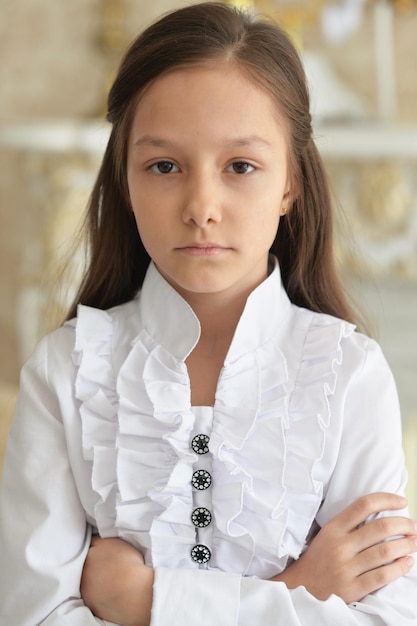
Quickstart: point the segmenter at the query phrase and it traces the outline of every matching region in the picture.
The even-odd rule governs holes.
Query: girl
[[[417,529],[407,515],[403,495],[405,479],[397,399],[393,378],[376,343],[357,332],[334,268],[330,200],[323,169],[313,141],[305,76],[294,48],[280,28],[221,4],[209,3],[187,7],[168,15],[145,31],[128,50],[109,96],[110,138],[89,208],[90,265],[66,325],[44,339],[22,372],[21,390],[8,446],[2,495],[0,623],[6,626],[87,626],[110,622],[127,626],[180,626],[375,625],[417,625],[415,552]]]

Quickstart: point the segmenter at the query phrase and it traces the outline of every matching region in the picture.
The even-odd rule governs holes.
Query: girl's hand
[[[85,604],[95,616],[122,626],[149,626],[152,600],[153,570],[144,564],[142,555],[132,546],[119,538],[111,538],[103,539],[94,536],[84,565],[81,583],[81,594]]]
[[[290,590],[302,584],[318,600],[325,600],[333,593],[342,598],[347,604],[356,601],[402,576],[410,570],[414,561],[410,554],[417,551],[417,524],[407,517],[386,517],[375,519],[364,524],[368,517],[383,511],[403,509],[406,505],[405,500],[393,494],[377,493],[358,499],[322,528],[302,556],[279,575],[271,580],[284,582]]]

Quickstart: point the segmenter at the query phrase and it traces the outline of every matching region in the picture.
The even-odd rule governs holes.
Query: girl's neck
[[[225,345],[229,346],[236,328],[245,306],[247,298],[247,294],[242,294],[239,298],[227,299],[223,297],[212,294],[198,294],[188,299],[188,302],[199,319],[201,330],[199,345],[206,350],[214,353],[219,350],[223,350]]]
[[[246,301],[246,297],[227,304],[209,294],[205,297],[193,298],[189,303],[198,317],[201,325],[201,335],[198,343],[186,361],[191,385],[191,401],[193,406],[210,406],[214,405],[218,379]]]

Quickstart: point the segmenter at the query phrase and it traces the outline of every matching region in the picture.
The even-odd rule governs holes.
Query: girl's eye
[[[255,170],[255,167],[249,163],[248,163],[244,161],[236,161],[226,168],[226,171],[231,171],[236,174],[247,174]]]
[[[160,161],[156,163],[149,167],[149,170],[157,174],[161,175],[179,172],[179,168],[173,163],[169,161]]]

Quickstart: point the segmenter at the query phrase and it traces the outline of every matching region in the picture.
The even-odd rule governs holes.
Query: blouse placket
[[[210,436],[213,420],[213,409],[209,407],[193,407],[193,412],[196,418],[194,428],[191,434],[190,443],[191,450],[197,455],[197,459],[193,466],[193,472],[191,480],[193,496],[193,508],[191,512],[191,520],[196,530],[196,542],[190,553],[191,560],[201,568],[206,569],[212,556],[213,546],[213,518],[212,495],[212,456],[209,450]]]

